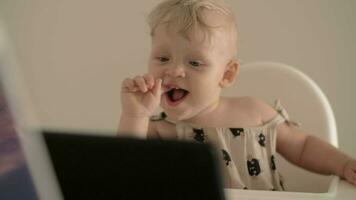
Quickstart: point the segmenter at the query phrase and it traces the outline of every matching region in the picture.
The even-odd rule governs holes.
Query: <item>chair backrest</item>
[[[289,114],[290,119],[301,123],[301,128],[308,133],[324,139],[336,147],[338,146],[337,133],[335,118],[329,102],[324,94],[314,81],[303,73],[292,67],[281,63],[265,62],[256,62],[247,64],[241,66],[240,73],[235,84],[223,91],[223,95],[230,96],[254,96],[266,101],[272,105],[275,100],[279,99]],[[307,171],[293,165],[288,162],[279,155],[278,160],[282,174],[286,182],[287,189],[291,191],[316,192],[326,192],[328,188],[332,177],[321,176]]]

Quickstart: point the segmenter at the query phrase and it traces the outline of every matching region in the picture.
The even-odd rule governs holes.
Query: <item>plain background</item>
[[[120,114],[120,87],[122,79],[146,72],[150,43],[149,31],[146,21],[146,16],[158,0],[104,0],[100,1],[88,0],[0,0],[0,14],[5,20],[24,74],[28,90],[37,110],[42,126],[56,128],[98,130],[112,134],[116,131]],[[273,61],[285,63],[294,66],[308,75],[322,88],[332,105],[337,121],[339,136],[339,147],[356,158],[354,118],[356,97],[355,85],[356,31],[356,0],[267,0],[232,0],[231,3],[236,14],[239,27],[240,39],[239,57],[246,63],[254,61]]]

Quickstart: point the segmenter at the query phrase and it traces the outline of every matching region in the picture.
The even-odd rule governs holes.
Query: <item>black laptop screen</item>
[[[214,149],[209,145],[178,141],[148,140],[132,139],[112,137],[88,136],[56,133],[46,131],[44,135],[56,173],[61,188],[65,199],[186,199],[203,199],[207,200],[212,199],[216,200],[223,199],[223,192],[218,168],[216,162]]]

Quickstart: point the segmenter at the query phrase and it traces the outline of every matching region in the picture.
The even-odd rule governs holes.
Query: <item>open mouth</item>
[[[184,89],[178,88],[172,88],[166,92],[166,96],[169,104],[172,105],[176,105],[183,101],[187,96],[189,93],[190,92]]]

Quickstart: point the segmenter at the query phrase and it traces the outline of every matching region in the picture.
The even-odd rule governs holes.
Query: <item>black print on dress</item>
[[[248,190],[248,188],[246,187],[243,188],[244,190]]]
[[[164,118],[165,120],[167,116],[165,112],[161,112],[160,116],[163,121]]]
[[[230,130],[234,137],[240,136],[244,131],[244,129],[242,128],[230,128]]]
[[[194,139],[199,142],[203,143],[205,140],[205,134],[203,130],[204,129],[194,129],[193,127],[193,130],[195,134]]]
[[[226,151],[222,149],[223,157],[223,158],[226,163],[225,162],[226,166],[228,166],[231,161],[231,158],[227,151]]]
[[[276,170],[275,158],[273,154],[271,157],[271,168],[272,170]]]
[[[261,170],[259,163],[259,161],[257,159],[253,158],[247,161],[247,165],[250,177],[251,176],[258,176],[260,174]]]
[[[153,121],[161,121],[165,119],[166,119],[167,116],[166,113],[162,112],[158,115],[150,117],[150,120]]]
[[[259,137],[259,141],[258,141],[261,146],[265,147],[266,138],[265,137],[263,134],[264,133],[260,133],[258,137]]]

